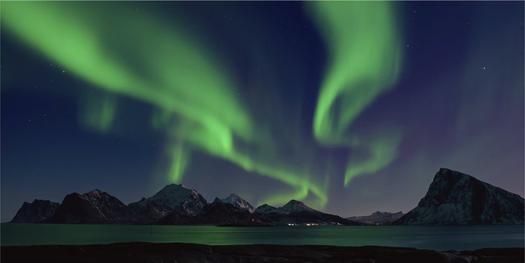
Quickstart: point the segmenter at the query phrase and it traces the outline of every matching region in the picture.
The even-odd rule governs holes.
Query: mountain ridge
[[[144,198],[136,202],[131,202],[128,206],[132,215],[131,221],[134,223],[155,223],[162,218],[174,213],[184,216],[193,216],[202,212],[202,211],[207,204],[207,200],[194,189],[186,188],[180,184],[168,184],[152,196],[148,198]]]
[[[369,215],[363,216],[355,216],[347,217],[347,219],[367,224],[376,225],[385,225],[390,224],[394,222],[404,215],[402,211],[396,212],[387,212],[377,211]]]
[[[523,224],[523,214],[524,202],[522,197],[481,181],[469,175],[448,169],[442,167],[436,174],[426,194],[412,210],[398,219],[399,213],[387,213],[377,212],[369,216],[344,218],[316,210],[297,200],[292,200],[279,207],[263,204],[255,208],[250,203],[233,193],[222,199],[217,198],[210,204],[197,190],[187,188],[179,184],[169,184],[150,197],[126,205],[117,198],[107,193],[97,189],[81,194],[76,192],[66,195],[61,203],[37,199],[30,203],[25,201],[11,221],[13,223],[51,223],[102,224],[197,224],[220,225],[336,225],[383,224],[424,224],[431,225],[456,224],[460,225],[481,224]]]
[[[261,214],[256,212],[251,204],[236,194],[231,194],[222,199],[216,198],[211,204],[194,189],[189,189],[181,185],[169,184],[150,197],[139,200],[126,205],[117,198],[99,189],[95,189],[85,193],[76,192],[66,195],[61,204],[45,200],[39,200],[36,204],[45,204],[45,208],[52,205],[53,209],[47,208],[43,214],[41,206],[25,203],[11,222],[16,223],[61,223],[84,224],[175,224],[186,225],[190,224],[213,225],[236,225],[240,226],[257,225],[338,224],[356,224],[353,222],[333,215],[320,212],[309,207],[302,202],[295,200],[291,200],[281,207],[275,208],[278,213]],[[261,210],[262,205],[257,209]]]
[[[247,210],[251,213],[254,211],[254,207],[247,201],[239,196],[239,195],[232,193],[231,194],[224,198],[223,199],[215,198],[214,202],[219,202],[231,204],[236,207]]]

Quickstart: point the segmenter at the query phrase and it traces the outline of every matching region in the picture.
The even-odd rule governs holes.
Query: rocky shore
[[[497,248],[468,251],[438,251],[407,248],[381,247],[348,247],[326,246],[292,246],[270,245],[211,246],[192,244],[183,244],[125,243],[104,245],[76,245],[26,246],[1,246],[1,262],[56,262],[153,262],[191,262],[198,263],[219,262],[223,263],[234,262],[267,262],[271,263],[312,262],[328,262],[332,263],[343,262],[354,263],[407,262],[444,263],[472,263],[476,262],[513,263],[524,263],[524,248]]]

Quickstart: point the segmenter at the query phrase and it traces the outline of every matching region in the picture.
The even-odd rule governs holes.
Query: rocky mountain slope
[[[287,214],[299,212],[319,212],[309,207],[302,202],[295,200],[291,200],[283,206],[278,208],[271,206],[267,204],[264,204],[260,206],[254,211],[255,213],[264,214],[276,213],[279,214]]]
[[[194,216],[202,212],[207,203],[206,199],[195,190],[186,188],[183,185],[171,184],[166,186],[150,198],[144,198],[138,202],[130,203],[128,207],[129,207],[132,222],[137,223],[155,223],[162,218],[167,216],[170,214],[176,214],[182,216]]]
[[[53,216],[56,210],[60,204],[52,201],[35,199],[32,203],[24,202],[22,206],[18,211],[14,217],[11,222],[18,223],[39,223],[44,221],[48,219]]]
[[[358,222],[366,224],[379,225],[383,225],[390,224],[397,220],[403,216],[403,214],[401,211],[394,213],[388,212],[384,212],[376,211],[370,215],[364,216],[358,216],[348,217],[347,219]]]
[[[233,205],[235,207],[242,209],[248,210],[250,213],[254,211],[254,208],[250,203],[239,196],[233,193],[227,197],[222,199],[216,198],[214,202],[217,201]]]
[[[254,215],[261,223],[271,225],[358,225],[359,223],[343,218],[339,216],[325,213],[318,211],[307,206],[302,202],[295,200],[291,200],[282,207],[276,208],[266,204],[261,205],[255,210]]]
[[[426,194],[415,208],[399,219],[396,224],[440,225],[458,225],[481,224],[524,224],[524,200],[521,196],[509,192],[481,181],[469,175],[448,169],[442,168],[436,174]]]
[[[221,226],[230,225],[242,226],[255,225],[263,225],[262,222],[246,209],[240,208],[228,203],[225,203],[217,199],[213,203],[209,204],[197,215],[185,215],[175,212],[169,214],[158,221],[159,224],[180,225],[184,224],[197,225],[217,225]]]
[[[127,223],[129,219],[129,211],[126,205],[119,200],[119,199],[99,190],[95,190],[82,194],[76,193],[68,194],[52,216],[45,221],[48,223]]]

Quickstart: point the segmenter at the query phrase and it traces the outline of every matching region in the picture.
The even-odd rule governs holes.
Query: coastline
[[[1,246],[1,262],[8,262],[163,262],[301,262],[423,262],[428,263],[437,262],[524,262],[524,248],[489,248],[461,251],[440,251],[421,249],[397,247],[368,246],[358,247],[307,245],[208,245],[177,243],[114,243],[103,245],[49,245],[27,246]]]

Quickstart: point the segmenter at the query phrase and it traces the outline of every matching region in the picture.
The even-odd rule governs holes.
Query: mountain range
[[[83,194],[77,193],[68,194],[60,204],[44,200],[35,200],[31,203],[24,203],[11,222],[16,223],[61,223],[84,224],[163,224],[192,225],[244,225],[248,226],[295,225],[311,224],[316,225],[357,225],[358,223],[333,215],[321,212],[309,207],[300,201],[292,200],[283,206],[277,208],[264,204],[256,209],[248,202],[235,194],[231,194],[227,197],[222,199],[216,198],[212,203],[208,203],[205,198],[196,191],[177,184],[171,184],[166,186],[154,195],[126,205],[114,196],[97,189]],[[264,207],[272,207],[265,211]]]
[[[61,203],[36,199],[31,203],[25,202],[12,219],[11,223],[64,223],[87,224],[170,224],[260,226],[289,225],[353,225],[370,224],[377,225],[390,224],[417,225],[524,224],[524,199],[520,196],[483,182],[471,176],[455,171],[443,168],[437,172],[426,194],[415,208],[406,214],[399,213],[376,212],[369,216],[343,218],[339,216],[318,211],[297,200],[291,200],[280,208],[265,204],[254,209],[251,204],[236,194],[231,194],[224,199],[216,198],[210,203],[195,190],[176,184],[167,185],[154,195],[126,205],[117,198],[103,191],[95,190],[83,194],[77,193],[68,194]]]

